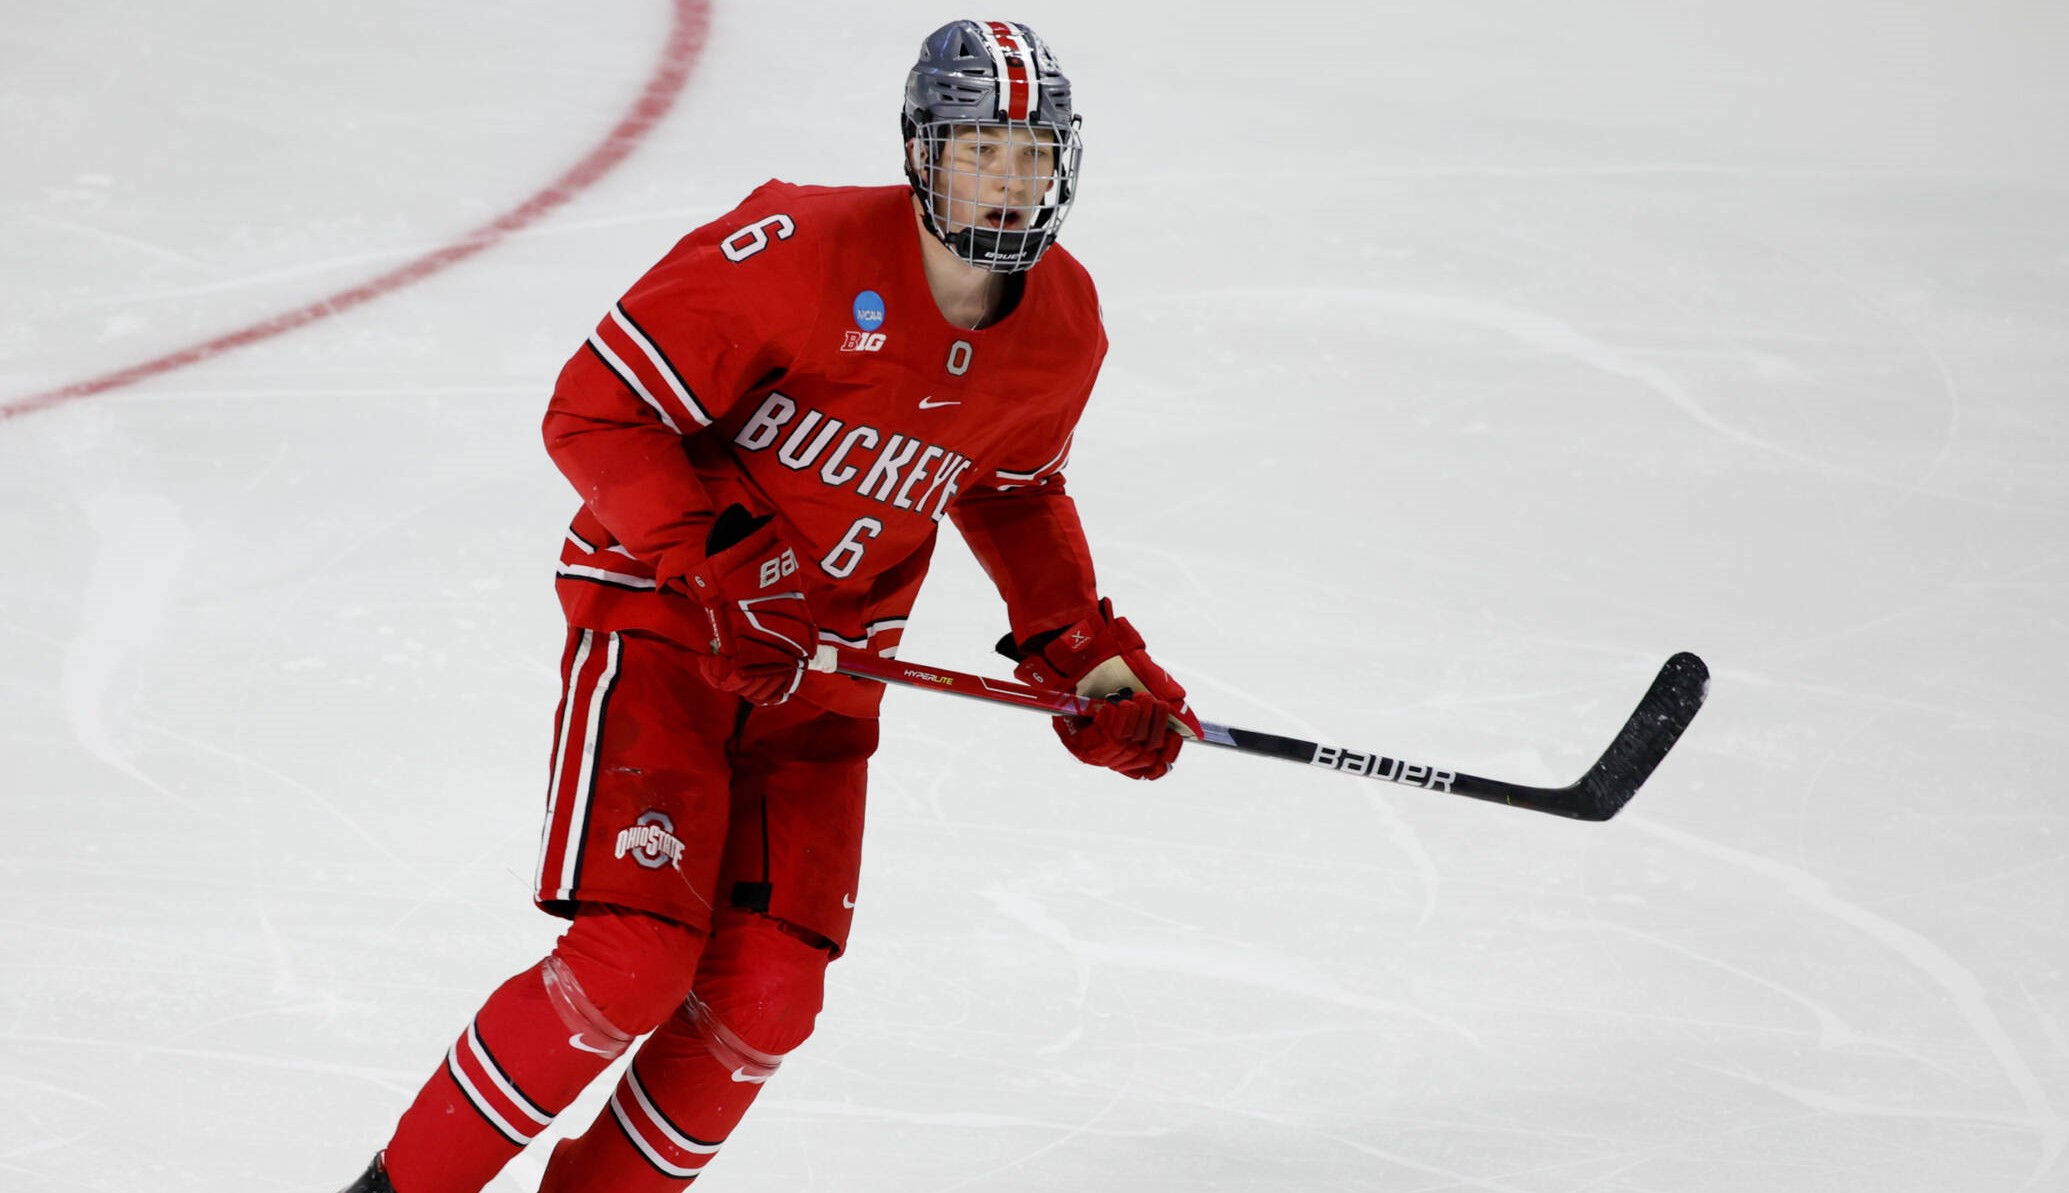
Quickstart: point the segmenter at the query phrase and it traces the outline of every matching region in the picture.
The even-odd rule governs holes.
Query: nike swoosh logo
[[[926,410],[963,404],[958,400],[952,400],[936,401],[929,395],[918,403],[919,409]]]
[[[580,1033],[570,1035],[568,1041],[570,1046],[579,1050],[606,1057],[615,1057],[619,1053],[592,1046],[585,1041]]]
[[[844,909],[854,909],[856,905],[852,895],[844,895],[842,901]]]

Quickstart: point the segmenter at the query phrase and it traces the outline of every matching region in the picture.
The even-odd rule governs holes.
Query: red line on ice
[[[709,25],[709,0],[673,0],[674,18],[660,62],[632,107],[593,150],[524,203],[452,242],[363,283],[226,334],[120,370],[0,405],[0,421],[30,414],[180,369],[294,330],[348,310],[422,280],[488,249],[558,208],[595,183],[633,152],[672,107],[705,43]]]

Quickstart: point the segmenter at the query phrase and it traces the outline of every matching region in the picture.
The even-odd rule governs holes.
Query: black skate
[[[364,1173],[343,1189],[339,1193],[395,1193],[395,1189],[389,1178],[385,1169],[383,1155],[378,1152]]]

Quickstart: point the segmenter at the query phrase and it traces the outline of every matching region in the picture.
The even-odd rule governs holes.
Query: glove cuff
[[[656,562],[656,582],[659,590],[688,596],[702,604],[716,598],[714,578],[725,574],[744,557],[758,551],[759,544],[748,546],[773,519],[768,515],[754,516],[742,505],[734,503],[715,516],[703,513],[692,522],[701,521],[706,529],[701,541],[685,543],[660,554]]]
[[[1129,652],[1144,650],[1144,641],[1126,619],[1113,617],[1111,601],[1102,597],[1093,613],[1067,626],[1040,634],[1019,645],[1017,674],[1030,683],[1065,690],[1074,690],[1079,681],[1101,663]]]

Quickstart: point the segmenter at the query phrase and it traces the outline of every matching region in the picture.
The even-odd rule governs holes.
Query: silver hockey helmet
[[[1047,44],[1029,26],[1019,22],[958,20],[929,34],[907,81],[902,116],[906,176],[919,201],[927,228],[963,261],[998,273],[1030,269],[1056,238],[1075,194],[1082,149],[1068,81]]]

